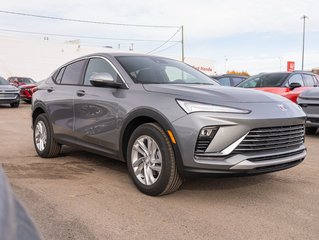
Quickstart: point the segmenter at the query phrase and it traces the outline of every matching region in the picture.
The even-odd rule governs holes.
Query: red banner
[[[287,71],[289,72],[293,72],[295,69],[295,62],[292,61],[288,61],[287,64]]]

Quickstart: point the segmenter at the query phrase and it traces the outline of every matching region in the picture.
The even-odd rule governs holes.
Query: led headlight
[[[207,104],[203,103],[194,102],[190,101],[180,100],[176,100],[179,105],[186,113],[203,112],[208,112],[225,113],[229,113],[246,114],[250,113],[250,110],[241,109],[224,106]]]

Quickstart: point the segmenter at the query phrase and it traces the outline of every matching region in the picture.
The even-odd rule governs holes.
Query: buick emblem
[[[278,104],[279,109],[282,111],[287,111],[288,109],[282,104]]]

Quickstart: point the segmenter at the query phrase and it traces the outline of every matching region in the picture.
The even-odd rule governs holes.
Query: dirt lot
[[[151,197],[141,194],[134,186],[128,176],[125,164],[120,162],[77,150],[65,148],[61,157],[53,159],[42,159],[37,156],[33,146],[30,124],[30,105],[22,104],[18,110],[0,106],[0,161],[16,194],[23,202],[33,217],[45,239],[151,239],[295,239],[319,239],[319,135],[307,137],[308,156],[304,162],[297,167],[280,172],[252,177],[239,178],[205,179],[188,180],[178,192],[164,197]]]

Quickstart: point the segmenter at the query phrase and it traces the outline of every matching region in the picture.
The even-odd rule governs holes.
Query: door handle
[[[77,90],[76,95],[77,93],[77,96],[81,97],[85,95],[85,91],[83,90]]]
[[[53,87],[49,87],[47,90],[48,93],[49,91],[49,93],[54,91],[54,88]]]

